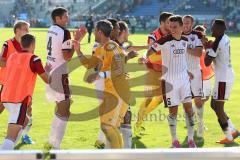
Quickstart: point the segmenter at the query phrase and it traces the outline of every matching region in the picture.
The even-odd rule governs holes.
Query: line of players
[[[176,117],[179,103],[183,103],[186,114],[186,122],[188,130],[188,141],[189,147],[196,147],[193,137],[194,133],[194,113],[192,107],[192,95],[193,93],[198,120],[198,136],[202,138],[204,129],[203,118],[203,104],[202,77],[200,65],[200,57],[202,56],[203,46],[206,48],[206,55],[203,62],[208,66],[214,61],[215,83],[211,105],[216,113],[220,125],[226,136],[219,144],[231,143],[238,135],[238,131],[236,130],[224,111],[224,102],[228,99],[234,79],[234,74],[230,62],[230,56],[229,52],[230,44],[228,37],[225,34],[226,27],[224,20],[215,20],[212,27],[213,36],[217,39],[214,42],[208,41],[204,35],[204,28],[200,26],[196,27],[200,32],[193,30],[194,20],[192,16],[186,16],[182,17],[163,12],[160,16],[160,27],[149,36],[148,46],[133,46],[126,48],[123,47],[124,42],[128,41],[128,28],[125,22],[119,22],[114,19],[102,20],[96,23],[95,34],[96,43],[93,54],[89,59],[81,51],[80,43],[86,33],[86,29],[82,27],[75,31],[73,41],[70,33],[66,28],[69,19],[67,10],[63,8],[58,8],[53,10],[52,15],[53,25],[49,28],[47,36],[47,64],[44,70],[38,57],[34,55],[35,43],[35,38],[29,34],[23,33],[18,38],[18,44],[21,40],[22,51],[17,50],[13,44],[12,46],[13,50],[9,49],[7,58],[1,58],[1,67],[5,68],[5,77],[2,83],[3,87],[1,95],[2,108],[6,108],[9,112],[9,121],[8,132],[1,149],[13,149],[19,138],[28,118],[26,113],[30,108],[31,100],[37,73],[47,84],[46,88],[47,98],[51,101],[56,102],[56,107],[48,142],[45,147],[59,149],[62,141],[70,114],[71,97],[68,78],[67,63],[72,57],[75,50],[81,63],[88,69],[95,68],[95,73],[88,78],[90,82],[95,81],[96,91],[102,91],[98,95],[100,101],[99,110],[101,131],[96,146],[110,148],[131,148],[131,113],[129,105],[130,92],[125,67],[128,60],[137,56],[136,51],[144,49],[149,49],[145,57],[139,59],[139,62],[146,63],[149,73],[146,77],[146,98],[140,108],[138,121],[134,127],[136,135],[141,135],[143,127],[143,118],[155,108],[163,101],[169,109],[169,113],[168,120],[172,137],[172,147],[179,148],[180,146],[176,132],[177,121]],[[207,92],[205,96],[209,98],[211,90],[211,84],[209,79],[214,75],[209,67],[203,74],[206,74],[204,86]],[[13,86],[14,82],[19,88],[19,92],[15,92]],[[29,85],[29,92],[22,89],[26,87],[25,83]],[[15,82],[13,77],[19,77],[19,83]],[[19,68],[19,62],[23,62],[22,67]],[[22,25],[16,29],[21,31]],[[28,75],[34,77],[27,80]],[[18,72],[22,72],[22,76],[19,76]],[[24,53],[19,55],[14,52]],[[11,42],[7,41],[8,47]],[[45,71],[49,72],[50,78]],[[226,72],[225,76],[220,75]]]

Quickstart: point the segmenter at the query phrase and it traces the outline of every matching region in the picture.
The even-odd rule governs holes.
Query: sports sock
[[[124,148],[129,149],[132,147],[132,134],[131,125],[129,124],[122,124],[120,130],[120,131],[122,134],[124,144]]]
[[[194,134],[194,115],[190,116],[188,116],[187,112],[185,115],[186,124],[188,131],[188,141],[193,140]]]
[[[5,140],[4,138],[4,141],[1,147],[1,150],[13,150],[15,145],[13,144],[15,144],[14,141],[11,140],[6,138]]]
[[[178,140],[176,131],[177,125],[177,120],[175,116],[168,115],[168,117],[167,117],[170,129],[171,137],[172,135],[172,141]]]
[[[67,118],[61,118],[56,115],[55,114],[53,119],[51,128],[49,138],[49,143],[56,149],[60,149],[60,147],[63,137],[64,136],[67,124]]]

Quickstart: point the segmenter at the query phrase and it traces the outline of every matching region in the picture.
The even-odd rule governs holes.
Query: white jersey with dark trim
[[[215,40],[212,48],[206,50],[207,54],[212,57],[215,58],[213,61],[215,76],[215,81],[222,82],[234,82],[234,73],[231,62],[231,56],[230,45],[230,41],[229,37],[225,34],[223,36]]]
[[[175,38],[170,35],[168,35],[163,37],[159,40],[154,43],[151,48],[155,51],[161,51],[162,55],[163,73],[162,79],[166,80],[168,82],[184,81],[187,80],[189,81],[189,77],[187,72],[188,70],[186,58],[188,41],[187,38],[186,38],[182,36],[180,40],[176,40]]]
[[[197,47],[203,47],[202,40],[201,42],[202,36],[202,34],[201,33],[194,30],[189,33],[190,34],[184,34],[183,32],[183,36],[187,38],[188,40],[188,48],[193,49]],[[201,70],[200,69],[200,57],[192,55],[193,54],[187,53],[187,62],[189,71],[193,71],[197,69]]]
[[[61,69],[60,69],[63,74],[67,73],[67,65],[63,55],[63,50],[71,50],[72,48],[71,36],[69,30],[57,25],[52,25],[49,29],[47,35],[47,53],[48,51],[47,59],[47,63],[50,64],[51,64],[53,70],[54,70],[60,66],[61,66]]]

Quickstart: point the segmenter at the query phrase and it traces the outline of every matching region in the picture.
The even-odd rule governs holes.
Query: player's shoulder
[[[188,42],[188,38],[184,36],[181,36],[181,40]]]
[[[111,40],[112,41],[107,42],[104,46],[104,49],[108,51],[112,51],[118,48],[120,48],[118,44],[115,42]]]
[[[194,30],[192,30],[191,34],[194,35],[195,35],[200,39],[202,39],[203,35],[200,31]]]
[[[158,43],[161,45],[162,45],[168,42],[173,40],[173,39],[172,35],[168,34],[169,35],[166,35],[160,38],[157,42]]]

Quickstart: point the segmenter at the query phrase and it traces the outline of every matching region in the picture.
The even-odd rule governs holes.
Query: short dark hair
[[[64,13],[68,12],[67,9],[66,9],[62,7],[57,7],[59,8],[56,8],[52,11],[51,16],[52,19],[55,23],[56,17],[61,17],[65,14]]]
[[[206,30],[206,28],[202,25],[198,25],[196,26],[195,26],[194,30],[201,31],[201,32],[205,32]]]
[[[35,43],[35,37],[33,35],[29,34],[25,34],[25,35],[21,37],[21,46],[24,48],[26,48],[31,47],[29,46],[33,43]]]
[[[118,24],[118,20],[113,18],[108,18],[107,20],[112,24],[113,28],[115,28]]]
[[[220,27],[224,29],[225,31],[227,29],[225,21],[222,19],[215,19],[214,21],[214,25],[215,24]]]
[[[101,30],[106,37],[110,37],[110,35],[112,31],[113,27],[111,23],[112,22],[110,22],[107,20],[101,20],[97,22],[96,28],[97,30]]]
[[[183,18],[187,18],[191,19],[192,22],[194,22],[194,17],[191,15],[186,15],[184,16],[183,17]]]
[[[25,25],[29,27],[30,27],[30,24],[28,22],[21,20],[17,20],[19,21],[16,21],[13,27],[14,32],[16,35],[16,30],[19,29],[21,29],[21,27],[25,26]]]
[[[183,21],[181,16],[177,15],[172,15],[174,16],[169,17],[169,21],[172,22],[177,22],[181,25],[179,26],[183,26]]]
[[[124,21],[120,21],[118,22],[120,29],[120,33],[123,31],[128,29],[128,26],[126,22]]]
[[[159,17],[159,22],[162,23],[160,22],[165,22],[169,17],[173,15],[173,13],[167,12],[162,12]]]

